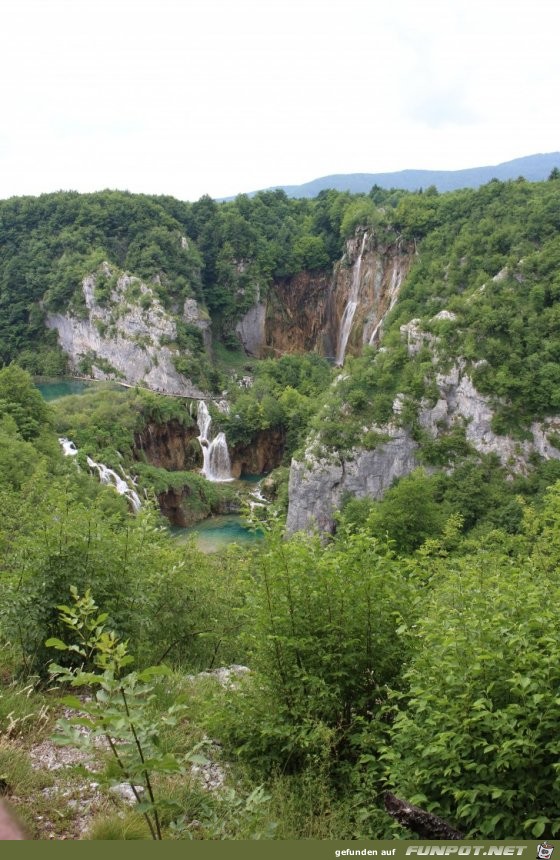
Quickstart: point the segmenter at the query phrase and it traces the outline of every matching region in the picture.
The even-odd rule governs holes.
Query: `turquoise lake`
[[[249,529],[244,518],[239,515],[232,514],[211,517],[194,526],[188,528],[170,527],[170,531],[176,541],[183,542],[195,534],[198,547],[205,553],[215,552],[225,548],[228,544],[235,543],[243,545],[249,545],[261,539],[262,535]],[[35,384],[46,401],[53,401],[64,397],[83,393],[96,383],[70,379],[37,381]],[[259,475],[244,475],[242,479],[244,483],[255,484],[263,478]]]
[[[91,384],[85,381],[69,379],[62,379],[58,380],[48,380],[34,382],[44,398],[48,402],[59,399],[65,396],[80,394],[89,388]]]
[[[170,527],[171,533],[178,542],[183,542],[195,535],[197,545],[202,552],[209,553],[218,551],[233,543],[247,546],[259,541],[263,535],[253,531],[247,527],[245,519],[239,515],[231,514],[211,517],[191,527],[181,528],[174,526]]]

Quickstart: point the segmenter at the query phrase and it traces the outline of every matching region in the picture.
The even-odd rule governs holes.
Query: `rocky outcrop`
[[[266,301],[260,298],[240,320],[235,329],[246,352],[257,357],[276,356],[288,353],[316,352],[322,355],[335,358],[340,337],[342,321],[354,287],[356,296],[348,340],[348,352],[358,353],[365,344],[376,344],[381,334],[383,319],[396,302],[402,283],[414,258],[414,247],[402,241],[388,242],[379,239],[374,231],[361,232],[347,242],[344,255],[331,272],[301,272],[289,278],[277,279],[269,289]]]
[[[191,298],[187,298],[184,303],[183,310],[183,320],[187,323],[193,325],[200,330],[204,346],[206,351],[210,352],[212,345],[211,320],[207,312],[201,308],[195,299]]]
[[[332,532],[335,524],[334,516],[345,495],[379,500],[395,480],[409,474],[418,464],[416,454],[418,446],[407,431],[396,426],[405,400],[404,395],[398,393],[392,405],[396,423],[375,430],[391,438],[372,451],[357,449],[343,459],[316,456],[311,445],[303,461],[291,461],[287,529],[289,533],[316,528],[321,531]],[[515,473],[526,474],[531,457],[536,454],[547,459],[560,459],[560,449],[554,446],[560,437],[560,417],[551,417],[531,424],[532,438],[521,441],[495,433],[492,427],[494,412],[490,399],[477,391],[469,375],[466,361],[460,360],[446,373],[437,374],[436,379],[439,395],[434,405],[422,401],[418,414],[419,425],[435,439],[458,425],[464,427],[466,440],[479,454],[495,454],[506,468]],[[400,329],[413,356],[426,341],[434,346],[435,338],[430,335],[427,341],[417,319]]]
[[[331,274],[307,272],[303,271],[287,279],[278,280],[270,291],[267,306],[265,332],[265,345],[267,354],[274,356],[290,353],[317,352],[322,355],[334,354],[335,343],[331,326],[328,319],[328,309],[332,301],[331,295],[333,284]]]
[[[106,305],[98,302],[95,294],[97,280],[111,278],[113,273],[108,264],[104,264],[100,272],[84,278],[82,285],[85,306],[83,315],[61,314],[48,314],[46,323],[49,328],[57,330],[61,347],[68,354],[71,368],[76,371],[88,372],[94,379],[117,379],[129,384],[138,384],[157,391],[184,396],[202,397],[203,393],[189,380],[177,372],[173,363],[174,351],[167,345],[177,337],[176,322],[164,308],[152,290],[137,278],[125,273],[119,277]]]
[[[415,453],[418,446],[406,431],[394,427],[384,428],[385,435],[391,435],[390,440],[371,451],[357,449],[344,460],[331,460],[317,457],[309,452],[303,462],[292,461],[289,484],[289,505],[286,528],[289,533],[315,528],[323,532],[333,532],[335,523],[334,514],[340,508],[343,497],[349,495],[359,498],[380,499],[396,478],[408,474],[418,465]]]
[[[158,500],[162,514],[174,525],[184,528],[195,524],[205,519],[212,514],[219,514],[238,513],[241,506],[239,499],[234,495],[217,499],[211,506],[201,503],[200,497],[195,494],[189,485],[179,487],[170,487],[165,491],[158,494]]]
[[[259,475],[273,470],[282,463],[285,446],[285,436],[281,431],[264,430],[258,432],[249,445],[239,445],[232,448],[230,452],[231,462],[231,473],[233,477],[238,478],[243,474]]]
[[[262,356],[266,341],[266,333],[265,329],[266,315],[266,304],[259,301],[248,310],[237,324],[235,331],[244,349],[247,354],[258,358]]]
[[[503,465],[517,473],[526,473],[531,456],[536,454],[546,459],[560,459],[560,451],[550,441],[560,430],[560,417],[550,417],[541,422],[533,422],[530,427],[532,438],[520,441],[506,435],[498,435],[492,428],[494,413],[490,399],[478,392],[466,370],[466,363],[460,360],[447,374],[437,374],[436,379],[440,395],[434,407],[428,408],[425,404],[419,413],[419,424],[435,437],[458,423],[464,424],[466,439],[480,454],[496,454]]]
[[[165,423],[150,422],[139,432],[135,434],[133,454],[137,460],[143,460],[151,465],[171,471],[183,471],[197,469],[202,466],[202,452],[197,438],[198,434],[198,427],[187,427],[175,418]]]

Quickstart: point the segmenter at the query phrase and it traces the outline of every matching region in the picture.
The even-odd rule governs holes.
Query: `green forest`
[[[557,170],[543,183],[493,181],[479,189],[440,194],[432,187],[418,193],[372,188],[368,195],[325,191],[313,199],[291,200],[280,190],[218,203],[205,196],[195,203],[113,191],[84,195],[68,192],[0,201],[0,788],[33,839],[410,839],[418,836],[385,809],[388,795],[417,806],[466,838],[554,838],[558,832],[560,673],[556,589],[560,587],[560,436],[553,421],[560,415],[560,180]],[[133,386],[93,383],[82,393],[46,403],[35,384],[37,377],[65,377],[69,361],[44,319],[48,312],[84,314],[82,278],[97,272],[96,299],[110,307],[112,284],[99,274],[103,262],[144,279],[171,314],[194,297],[211,319],[212,345],[209,350],[195,326],[177,326],[176,363],[207,392],[212,420],[240,461],[265,440],[278,446],[265,478],[267,504],[250,508],[237,483],[210,482],[202,476],[195,401]],[[377,343],[350,351],[341,369],[319,351],[254,358],[243,351],[234,326],[253,304],[300,272],[329,273],[364,231],[385,248],[408,242],[415,256]],[[348,465],[357,451],[379,451],[395,431],[413,441],[417,465],[378,498],[344,495],[330,533],[286,531],[290,461]],[[491,437],[511,441],[511,458],[475,447],[467,419],[430,430],[422,416],[441,400],[441,380],[460,366],[492,412]],[[162,498],[176,490],[193,521],[226,510],[243,510],[259,539],[206,555],[193,538],[179,542],[169,529]],[[88,457],[132,477],[142,500],[140,512],[91,474]],[[153,457],[149,443],[160,438],[182,440],[180,466]],[[59,438],[71,439],[79,454],[64,457]],[[542,425],[544,454],[528,447]]]

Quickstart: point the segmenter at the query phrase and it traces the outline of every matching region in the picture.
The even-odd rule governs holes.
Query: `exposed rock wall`
[[[154,390],[183,396],[202,397],[203,393],[190,381],[176,371],[173,361],[173,351],[166,344],[176,338],[176,322],[165,310],[151,289],[135,277],[125,274],[118,279],[107,306],[101,305],[95,299],[96,274],[84,278],[82,286],[85,303],[84,317],[67,314],[48,314],[47,327],[57,330],[62,349],[68,354],[71,367],[78,371],[85,357],[91,365],[91,375],[97,379],[118,379],[130,384],[139,384]],[[104,264],[104,276],[109,277],[112,273],[108,264]]]
[[[492,421],[494,414],[490,399],[478,392],[465,369],[465,362],[459,361],[447,374],[437,374],[436,380],[440,396],[434,407],[421,409],[419,416],[420,424],[436,438],[442,430],[450,428],[458,422],[464,423],[466,439],[480,454],[496,454],[503,465],[518,473],[525,474],[531,456],[536,454],[547,459],[560,459],[560,451],[548,440],[551,434],[558,434],[560,427],[560,417],[550,417],[541,422],[533,422],[530,428],[532,439],[520,441],[506,435],[499,435],[492,430]]]
[[[277,281],[271,290],[267,301],[264,346],[267,354],[276,356],[288,353],[317,352],[323,355],[335,354],[332,328],[328,319],[328,309],[331,303],[332,281],[331,275],[323,273],[300,272],[292,277]]]
[[[174,419],[165,423],[149,422],[141,432],[136,433],[133,452],[136,459],[146,461],[151,465],[171,471],[182,471],[200,468],[202,464],[202,452],[197,438],[199,430],[195,427],[187,427]]]
[[[230,451],[232,476],[238,478],[244,473],[256,475],[271,471],[282,463],[285,446],[285,438],[282,432],[270,430],[258,431],[250,445],[242,446],[234,446]]]
[[[343,460],[318,459],[310,450],[303,461],[291,461],[287,526],[288,533],[316,528],[330,533],[334,528],[334,516],[346,494],[359,498],[381,499],[395,479],[408,475],[418,464],[416,453],[418,446],[406,431],[390,424],[378,430],[392,438],[372,451],[355,450]],[[435,405],[421,404],[418,417],[421,426],[435,438],[458,424],[464,426],[466,439],[479,454],[496,454],[504,466],[517,473],[526,474],[531,456],[537,454],[547,459],[560,459],[560,451],[550,441],[551,435],[560,433],[560,417],[553,417],[531,424],[532,439],[521,441],[496,434],[492,429],[493,410],[489,399],[476,390],[463,361],[459,361],[448,373],[436,375],[439,396]],[[403,327],[411,353],[416,350],[421,334],[416,319],[407,327]],[[396,417],[402,407],[403,395],[397,395],[392,408]]]
[[[201,505],[200,499],[194,496],[189,486],[185,486],[177,488],[170,488],[166,491],[158,494],[158,500],[162,514],[174,525],[184,528],[195,524],[205,519],[212,514],[239,513],[240,503],[235,497],[220,499],[210,508]]]
[[[396,302],[402,284],[414,257],[414,246],[400,241],[388,244],[379,240],[373,231],[364,235],[363,231],[347,241],[344,255],[331,272],[301,272],[289,278],[279,279],[271,286],[266,301],[260,299],[242,318],[235,329],[248,354],[260,357],[290,353],[314,352],[334,358],[345,308],[348,302],[354,276],[354,267],[360,257],[360,266],[357,305],[348,342],[348,352],[358,353],[364,344],[378,343],[383,319]]]
[[[289,533],[316,528],[320,531],[330,532],[334,531],[334,514],[340,508],[343,497],[348,494],[358,498],[380,499],[395,479],[411,472],[417,465],[415,453],[418,446],[405,431],[394,427],[385,429],[393,436],[390,440],[372,451],[356,450],[346,459],[332,462],[325,458],[319,459],[310,454],[303,462],[292,461],[289,484],[289,505],[286,528]]]
[[[246,353],[257,358],[262,357],[265,344],[266,344],[266,333],[265,329],[266,321],[266,305],[262,302],[258,301],[242,318],[237,324],[236,328],[236,332]]]

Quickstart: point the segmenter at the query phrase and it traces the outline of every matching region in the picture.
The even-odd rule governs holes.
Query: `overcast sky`
[[[207,193],[217,198],[278,184],[297,184],[331,173],[394,171],[406,168],[455,169],[497,163],[528,154],[560,150],[560,115],[558,91],[560,80],[560,4],[553,0],[293,0],[3,0],[0,18],[0,69],[2,88],[0,131],[0,198],[65,189],[88,191],[110,188],[171,195],[191,201]]]

